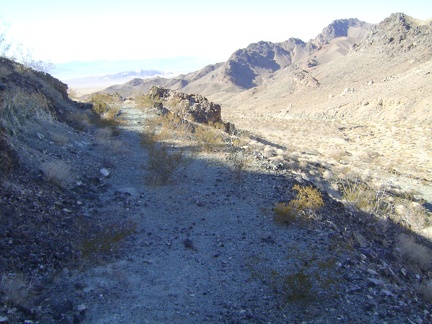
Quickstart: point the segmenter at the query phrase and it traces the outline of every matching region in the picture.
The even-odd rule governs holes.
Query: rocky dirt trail
[[[382,256],[367,248],[363,250],[344,248],[345,241],[341,230],[323,223],[316,223],[282,226],[275,223],[271,211],[274,205],[297,182],[292,175],[281,171],[266,170],[257,161],[244,173],[241,183],[233,182],[233,174],[220,154],[199,154],[183,176],[165,186],[154,186],[145,181],[145,167],[146,151],[140,144],[140,132],[146,116],[135,108],[122,108],[125,124],[118,138],[124,143],[122,153],[110,155],[105,163],[110,175],[104,179],[97,203],[90,208],[94,219],[123,226],[134,223],[135,233],[129,236],[111,253],[115,256],[102,260],[88,260],[86,265],[77,270],[65,271],[61,282],[63,294],[56,298],[63,301],[60,305],[70,305],[78,315],[73,322],[98,323],[277,323],[285,322],[332,323],[336,321],[358,323],[383,322],[387,321],[405,323],[409,317],[420,322],[431,313],[421,303],[413,299],[402,286],[396,286],[379,269],[389,268]],[[342,207],[326,196],[326,213],[338,213],[347,217]]]

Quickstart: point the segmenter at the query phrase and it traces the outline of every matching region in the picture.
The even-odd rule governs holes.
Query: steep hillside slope
[[[224,119],[234,123],[240,128],[256,132],[271,141],[283,145],[313,161],[322,161],[332,165],[333,173],[340,177],[348,173],[365,178],[377,184],[392,183],[399,188],[409,190],[428,202],[432,201],[431,183],[432,157],[432,145],[429,140],[432,135],[432,113],[431,109],[432,95],[432,21],[419,21],[402,14],[393,14],[371,30],[363,40],[353,45],[345,57],[331,50],[332,44],[340,39],[334,39],[315,53],[316,60],[323,63],[311,68],[292,67],[279,71],[263,85],[235,95],[210,96],[211,100],[220,102],[224,110]]]

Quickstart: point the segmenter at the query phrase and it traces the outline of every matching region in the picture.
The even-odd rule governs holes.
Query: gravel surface
[[[398,229],[390,224],[383,226],[366,224],[323,192],[325,207],[319,212],[320,220],[299,222],[289,225],[274,223],[272,209],[276,203],[293,195],[291,188],[296,184],[309,185],[308,181],[286,170],[277,170],[259,149],[250,154],[254,157],[243,173],[241,182],[235,180],[225,153],[199,153],[185,173],[164,186],[156,186],[144,180],[147,171],[144,167],[147,153],[140,143],[140,131],[147,115],[135,109],[124,107],[122,113],[124,123],[117,139],[123,145],[115,152],[101,145],[85,145],[77,156],[73,155],[82,170],[97,176],[87,176],[84,182],[70,193],[72,215],[80,215],[81,233],[87,233],[87,245],[81,242],[81,257],[58,268],[57,274],[37,298],[37,306],[27,308],[29,315],[23,311],[16,318],[31,318],[40,323],[321,323],[426,323],[431,321],[432,308],[414,293],[414,285],[428,277],[428,273],[413,266],[401,264],[393,252],[394,234]],[[12,307],[0,307],[0,323],[10,323]],[[387,235],[390,242],[388,247],[384,242]]]

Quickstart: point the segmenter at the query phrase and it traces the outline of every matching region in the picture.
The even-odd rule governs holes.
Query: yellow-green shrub
[[[284,202],[281,202],[276,205],[274,209],[275,216],[274,217],[275,221],[282,223],[286,223],[290,224],[302,216],[306,218],[312,218],[316,217],[316,211],[324,206],[324,202],[322,198],[322,194],[315,188],[311,186],[306,186],[294,185],[293,190],[297,191],[296,198],[292,200],[288,203]]]

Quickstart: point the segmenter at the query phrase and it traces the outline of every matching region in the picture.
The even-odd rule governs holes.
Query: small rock
[[[196,200],[195,203],[197,206],[201,207],[205,206],[205,203],[199,200]]]
[[[274,244],[275,242],[275,241],[271,235],[272,234],[268,232],[261,234],[261,240],[266,243],[270,243]]]
[[[64,314],[73,309],[73,305],[71,301],[69,300],[65,300],[67,301],[58,302],[52,306],[53,316],[54,319],[58,320],[62,319]]]
[[[371,275],[377,275],[379,274],[375,271],[371,269],[367,269],[367,273]]]
[[[380,286],[384,285],[384,282],[382,280],[371,278],[367,278],[367,281],[373,286]]]
[[[196,250],[196,249],[193,243],[190,239],[186,239],[183,243],[185,247],[185,248],[189,249]]]
[[[110,174],[110,173],[106,168],[102,168],[101,170],[100,168],[100,172],[104,177],[108,177]]]
[[[9,319],[6,317],[0,317],[0,323],[9,323]]]
[[[361,291],[362,289],[361,287],[357,285],[354,285],[348,289],[347,292],[350,293],[358,291]]]
[[[84,305],[86,304],[81,304],[77,306],[77,311],[81,312],[82,311],[86,310],[88,308]]]
[[[388,290],[384,289],[382,291],[381,289],[381,294],[386,296],[389,297],[393,297],[394,295],[393,293]]]

